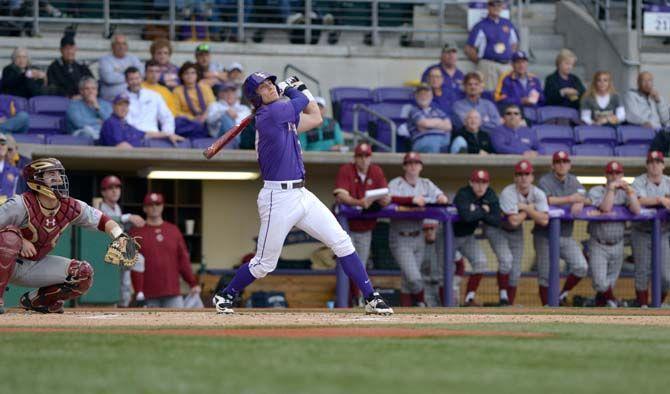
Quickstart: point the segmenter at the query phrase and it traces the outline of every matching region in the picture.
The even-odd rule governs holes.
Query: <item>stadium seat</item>
[[[83,136],[63,135],[51,135],[46,137],[46,143],[50,145],[69,145],[90,146],[94,145],[94,140],[90,137]]]
[[[405,110],[409,104],[397,103],[378,103],[370,105],[370,109],[383,115],[391,119],[398,127],[407,121],[406,114],[409,112]],[[373,116],[369,118],[371,125],[368,126],[368,133],[374,138],[388,145],[391,145],[391,131],[389,125],[385,122],[380,120]]]
[[[354,87],[337,87],[331,89],[330,92],[333,113],[334,117],[338,120],[343,130],[348,131],[353,130],[353,105],[358,104],[370,105],[373,102],[370,90],[366,88]],[[368,116],[366,112],[360,110],[359,115],[359,130],[364,131],[367,129]]]
[[[163,138],[159,139],[153,138],[147,140],[145,146],[151,148],[175,148],[175,147],[169,139]],[[177,148],[191,148],[191,141],[188,139],[177,143],[176,149]]]
[[[414,103],[414,90],[409,87],[380,87],[373,90],[372,93],[373,100],[377,103]]]
[[[542,144],[549,143],[558,143],[570,146],[574,145],[574,136],[572,128],[568,126],[545,124],[541,124],[533,127],[537,137],[538,143]]]
[[[589,143],[585,144],[577,145],[572,146],[572,154],[576,156],[613,156],[614,152],[612,146],[607,144],[594,144]]]
[[[17,144],[45,144],[45,135],[41,134],[13,134],[14,139],[16,140]]]
[[[588,125],[582,125],[584,126],[579,126],[574,129],[575,136],[575,140],[579,143],[602,144],[606,144],[610,146],[614,146],[617,145],[617,141],[616,130],[612,127]]]
[[[618,139],[619,143],[624,144],[648,144],[654,139],[656,132],[652,129],[640,126],[630,125],[626,125],[617,127]]]
[[[523,107],[522,109],[523,113],[523,117],[528,120],[533,124],[538,122],[538,120],[537,109],[533,107]],[[501,109],[504,109],[504,105],[503,108]]]
[[[539,123],[566,124],[564,125],[577,124],[580,122],[579,113],[576,109],[572,108],[556,106],[545,106],[537,109],[537,119]]]
[[[645,157],[647,154],[649,149],[649,145],[639,144],[634,145],[621,145],[614,148],[615,155],[621,157]]]
[[[35,134],[59,134],[63,132],[64,126],[64,117],[37,114],[33,114],[29,116],[29,126],[28,133]]]
[[[9,95],[0,95],[0,97],[9,99],[13,100],[15,109],[16,112],[27,111],[28,111],[28,100],[22,97]]]
[[[540,155],[553,155],[555,152],[560,151],[571,152],[571,145],[560,143],[544,143],[539,146],[538,151]]]
[[[28,102],[30,114],[37,114],[58,116],[65,117],[70,101],[68,98],[59,96],[34,96]]]
[[[192,148],[199,149],[205,149],[211,145],[215,140],[216,142],[216,138],[196,138],[198,139],[193,139],[191,142]]]

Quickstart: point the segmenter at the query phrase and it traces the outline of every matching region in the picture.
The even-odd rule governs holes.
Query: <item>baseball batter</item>
[[[614,307],[618,306],[613,290],[620,273],[624,258],[624,240],[625,222],[590,221],[587,230],[590,235],[589,244],[590,263],[593,287],[596,292],[596,306],[607,306]],[[605,172],[607,182],[605,186],[599,185],[590,189],[588,195],[592,205],[598,208],[600,212],[605,214],[612,211],[614,206],[626,206],[635,215],[639,214],[641,209],[637,196],[633,188],[623,180],[624,172],[623,166],[618,161],[611,161],[606,165]]]
[[[532,220],[536,226],[547,226],[549,222],[548,212],[549,208],[545,193],[540,189],[532,184],[534,177],[532,164],[527,160],[522,160],[515,165],[514,184],[505,187],[500,196],[500,208],[505,218],[501,223],[501,227],[485,226],[485,232],[491,246],[499,261],[498,283],[500,290],[500,305],[514,305],[516,292],[521,272],[521,266],[524,250],[523,222],[527,219]],[[547,292],[542,296],[543,304],[547,303]]]
[[[670,177],[663,174],[665,166],[663,153],[659,151],[649,151],[646,164],[647,172],[635,178],[632,186],[638,196],[640,205],[644,207],[657,207],[670,209]],[[631,237],[632,249],[635,262],[635,284],[638,303],[642,307],[646,307],[648,303],[648,288],[651,270],[652,222],[636,222],[633,226]],[[662,223],[661,232],[661,241],[662,303],[665,298],[670,287],[670,223],[666,222]]]
[[[233,313],[233,301],[242,290],[256,279],[264,277],[275,269],[287,234],[295,226],[321,241],[333,250],[346,274],[356,283],[366,299],[365,312],[369,314],[390,315],[393,311],[373,288],[364,266],[356,252],[349,236],[341,227],[332,213],[315,195],[305,188],[305,173],[298,133],[313,129],[322,123],[320,111],[313,97],[304,84],[293,77],[279,85],[287,85],[283,90],[277,85],[275,76],[262,72],[255,72],[246,79],[243,86],[243,94],[255,106],[256,150],[264,183],[257,200],[261,223],[256,254],[250,262],[241,266],[229,284],[214,296],[213,301],[218,313]]]
[[[30,190],[20,195],[15,196],[0,206],[0,313],[4,311],[2,297],[8,283],[37,289],[23,294],[20,299],[20,306],[25,309],[43,313],[64,313],[63,302],[83,295],[91,287],[93,279],[93,269],[89,263],[68,258],[48,255],[54,247],[63,231],[71,224],[104,231],[115,239],[105,258],[106,262],[111,250],[121,244],[120,250],[133,243],[117,223],[96,209],[79,200],[70,197],[68,180],[63,166],[57,159],[45,158],[30,162],[23,170],[23,176]],[[134,263],[134,251],[131,256]]]

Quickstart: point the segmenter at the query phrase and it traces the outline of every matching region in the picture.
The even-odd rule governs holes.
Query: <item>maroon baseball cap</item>
[[[420,154],[416,152],[409,152],[407,153],[406,153],[403,159],[403,165],[408,163],[411,162],[418,162],[422,164],[423,164]]]
[[[647,163],[651,161],[657,161],[664,162],[664,154],[660,151],[650,151],[647,156]]]
[[[357,145],[354,150],[355,156],[371,156],[372,154],[372,150],[370,145],[369,144],[364,142]]]
[[[472,172],[469,180],[473,182],[490,182],[490,176],[488,172],[488,171],[481,169],[476,169],[472,171]]]
[[[514,166],[515,174],[530,174],[534,172],[533,167],[531,163],[527,160],[524,160],[526,159],[520,161]]]
[[[113,175],[109,175],[105,177],[101,180],[100,186],[101,190],[105,190],[113,186],[117,186],[121,187],[122,185],[121,181],[120,180],[117,176]]]
[[[617,161],[612,161],[608,162],[605,169],[605,173],[608,174],[612,174],[623,173],[624,171],[623,165]]]
[[[553,163],[565,161],[570,162],[570,158],[568,153],[565,151],[561,150],[556,152],[553,155],[552,161]]]
[[[160,205],[164,204],[164,198],[162,194],[158,193],[151,192],[146,194],[143,201],[143,205],[147,206],[148,205]]]

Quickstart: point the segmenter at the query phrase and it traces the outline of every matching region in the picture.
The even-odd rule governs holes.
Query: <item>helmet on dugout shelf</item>
[[[277,77],[273,75],[263,72],[255,72],[247,77],[243,85],[243,93],[245,98],[256,108],[260,107],[262,104],[262,100],[260,96],[255,90],[265,81],[269,79],[276,87],[276,81]]]
[[[63,199],[69,197],[69,181],[65,173],[65,169],[60,161],[54,158],[42,158],[33,161],[25,166],[22,171],[22,175],[26,182],[28,187],[35,192],[54,199]],[[44,174],[50,171],[57,171],[60,175],[60,183],[57,183],[49,185],[44,179]]]

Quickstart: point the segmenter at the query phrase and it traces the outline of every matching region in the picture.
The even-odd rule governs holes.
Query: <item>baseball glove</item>
[[[138,251],[140,246],[136,239],[125,233],[123,233],[111,242],[104,257],[104,261],[107,263],[120,266],[124,268],[130,268],[134,266],[137,260]]]

